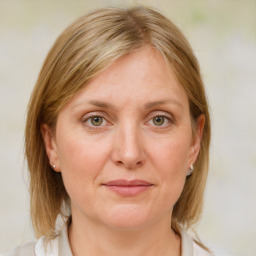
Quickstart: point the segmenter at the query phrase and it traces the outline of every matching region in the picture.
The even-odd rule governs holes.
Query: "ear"
[[[41,124],[41,132],[44,142],[45,148],[49,161],[49,162],[55,172],[60,172],[58,154],[56,142],[52,129],[46,124]]]
[[[202,114],[197,118],[195,126],[193,133],[194,132],[192,139],[191,145],[190,158],[189,163],[190,165],[195,163],[197,159],[200,149],[200,144],[203,132],[205,121],[205,116]]]

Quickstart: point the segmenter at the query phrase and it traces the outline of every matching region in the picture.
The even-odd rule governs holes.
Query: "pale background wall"
[[[0,252],[6,251],[21,243],[28,241],[33,237],[29,216],[26,167],[23,163],[23,137],[26,107],[29,96],[47,52],[59,33],[71,22],[76,18],[94,8],[106,6],[121,6],[133,3],[142,3],[156,7],[174,21],[184,32],[190,41],[200,62],[210,102],[213,126],[213,138],[212,142],[210,175],[206,194],[203,218],[198,226],[198,231],[204,242],[217,250],[221,249],[236,255],[251,256],[256,254],[256,131],[256,0],[199,0],[195,1],[177,0],[140,1],[104,0],[76,0],[72,1],[64,0],[46,0],[42,1],[28,0],[0,0]]]

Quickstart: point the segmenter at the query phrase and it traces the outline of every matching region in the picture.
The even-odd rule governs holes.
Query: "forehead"
[[[188,102],[186,94],[182,86],[178,82],[175,75],[170,66],[166,62],[164,58],[159,51],[152,47],[148,46],[126,55],[120,58],[95,77],[79,92],[72,98],[69,105],[73,107],[84,103],[89,100],[109,102],[109,103],[118,105],[131,104],[159,101],[176,101],[179,105],[187,107],[188,106]]]

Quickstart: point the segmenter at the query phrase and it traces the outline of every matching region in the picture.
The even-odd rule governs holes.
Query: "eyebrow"
[[[181,103],[174,99],[168,99],[164,100],[157,101],[151,102],[149,102],[144,105],[145,109],[149,109],[157,106],[162,105],[169,103],[170,103],[180,106],[182,109],[182,107]]]
[[[174,99],[166,99],[164,100],[154,101],[146,103],[144,106],[145,109],[150,109],[156,107],[160,105],[165,105],[163,104],[171,103],[176,105],[182,108],[182,107],[181,103]],[[102,108],[111,109],[115,109],[115,108],[112,104],[100,101],[93,100],[88,102],[89,103],[95,106]]]

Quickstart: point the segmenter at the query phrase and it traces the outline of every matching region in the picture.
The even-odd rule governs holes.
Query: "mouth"
[[[150,189],[153,185],[153,184],[144,180],[130,180],[132,181],[126,180],[115,180],[102,184],[104,186],[108,189],[122,196],[126,196],[127,197],[131,196],[135,196]]]

